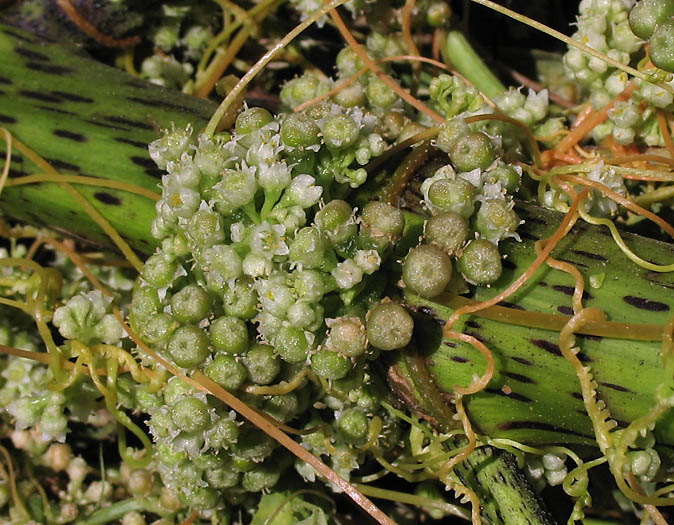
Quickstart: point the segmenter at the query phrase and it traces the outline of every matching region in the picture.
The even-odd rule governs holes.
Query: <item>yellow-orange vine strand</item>
[[[545,246],[529,268],[505,290],[490,299],[480,303],[471,305],[466,305],[454,311],[446,323],[443,330],[445,337],[450,339],[456,338],[458,334],[452,330],[453,324],[463,315],[479,311],[494,305],[508,298],[520,288],[536,271],[543,263],[557,244],[570,229],[578,218],[577,211],[581,201],[588,193],[589,189],[585,187],[576,197],[573,201],[569,210],[555,233],[548,240]],[[473,383],[480,384],[486,384],[484,376],[473,381]],[[485,356],[485,349],[489,353],[486,347],[483,348],[475,346]],[[494,370],[488,368],[485,374],[490,373]],[[466,388],[472,389],[470,385]]]
[[[70,0],[57,0],[58,5],[78,28],[89,37],[101,44],[108,47],[116,47],[123,48],[133,46],[141,42],[141,37],[137,35],[129,38],[119,39],[101,33],[96,27],[83,17],[76,7],[72,4]]]
[[[328,98],[338,93],[351,85],[361,76],[368,71],[368,67],[363,67],[355,73],[337,84],[330,90],[302,103],[293,109],[294,112],[299,112]],[[450,70],[445,64],[436,60],[421,56],[403,55],[396,55],[380,59],[375,62],[377,64],[395,61],[403,61],[422,62],[431,64],[448,71]]]
[[[114,307],[114,312],[120,322],[134,342],[146,353],[170,372],[195,388],[210,394],[226,404],[299,458],[312,466],[316,471],[345,492],[359,506],[382,525],[396,525],[393,521],[352,485],[341,477],[320,460],[261,415],[199,371],[194,371],[189,377],[177,367],[160,356],[144,343],[127,324],[118,308]]]
[[[66,182],[58,182],[84,210],[101,228],[109,237],[139,273],[142,271],[143,263],[133,251],[128,244],[104,217],[70,184]],[[22,153],[41,169],[48,174],[57,177],[62,175],[43,158],[30,148],[14,137],[12,141],[17,150]]]
[[[371,71],[379,77],[385,84],[399,95],[402,99],[420,112],[425,114],[438,123],[442,123],[444,118],[399,86],[390,76],[386,75],[372,59],[367,54],[353,36],[346,26],[343,20],[336,9],[331,9],[330,15],[345,40],[367,67]]]

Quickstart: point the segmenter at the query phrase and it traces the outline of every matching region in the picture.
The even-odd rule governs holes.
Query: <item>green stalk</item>
[[[124,182],[157,192],[162,174],[148,155],[147,144],[158,137],[161,129],[172,126],[185,127],[190,121],[198,129],[205,125],[214,108],[214,104],[153,85],[88,58],[75,49],[52,44],[45,45],[38,37],[9,26],[0,25],[0,54],[2,61],[0,72],[0,125],[8,129],[12,135],[42,156],[62,174],[91,176]],[[110,241],[59,184],[50,182],[8,187],[3,190],[0,205],[3,214],[23,222],[60,229],[80,238],[110,247]],[[77,189],[138,252],[152,254],[157,244],[150,234],[149,227],[155,213],[153,200],[116,189],[76,185]],[[43,171],[13,149],[10,177],[38,174]],[[5,143],[0,140],[0,151],[4,160]]]
[[[507,525],[547,525],[555,522],[533,492],[529,483],[517,466],[515,458],[510,453],[490,447],[479,447],[465,461],[455,467],[455,471],[465,485],[469,487],[477,493],[482,507],[482,515],[491,523],[503,523]],[[400,352],[394,358],[394,364],[388,369],[388,380],[393,390],[405,403],[412,410],[421,415],[440,431],[447,431],[456,426],[450,404],[437,387],[422,356],[418,353]]]
[[[451,30],[447,34],[443,50],[443,58],[481,92],[489,98],[493,99],[505,92],[506,88],[492,72],[482,59],[476,52],[463,33],[458,30]]]
[[[591,423],[585,412],[576,375],[570,364],[562,357],[558,344],[559,331],[571,312],[573,281],[568,274],[544,267],[499,310],[500,321],[488,313],[463,316],[453,328],[468,333],[483,341],[494,354],[495,373],[486,390],[463,399],[476,431],[491,438],[507,438],[532,446],[565,444],[587,452],[596,446]],[[583,223],[572,230],[553,253],[554,257],[570,262],[580,269],[586,282],[602,283],[596,288],[588,286],[583,305],[601,308],[615,324],[596,327],[576,336],[581,358],[590,368],[598,385],[598,393],[621,428],[646,413],[653,404],[656,388],[668,379],[659,357],[661,327],[672,314],[674,275],[656,274],[635,266],[622,254],[606,231]],[[441,326],[459,304],[452,296],[443,296],[429,301],[407,292],[405,297],[410,307],[421,313],[413,352],[418,368],[411,373],[396,363],[394,369],[397,380],[393,384],[409,398],[409,392],[415,393],[409,401],[421,413],[441,422],[444,417],[428,399],[448,398],[456,385],[467,386],[475,375],[484,374],[486,362],[480,353],[469,344],[442,339]],[[507,241],[502,244],[507,264],[503,277],[492,288],[478,288],[472,299],[484,300],[500,292],[535,259],[534,240],[552,235],[561,215],[529,205],[520,205],[519,212],[526,222],[520,229],[524,242]],[[625,233],[626,242],[636,251],[659,263],[670,262],[674,255],[671,245]],[[654,431],[661,453],[671,459],[674,455],[674,413],[668,412],[658,422]],[[534,311],[546,314],[547,326],[536,322]],[[508,315],[523,314],[524,321],[511,322]]]

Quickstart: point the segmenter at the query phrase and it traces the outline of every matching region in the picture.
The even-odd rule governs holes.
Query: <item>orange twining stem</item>
[[[569,273],[573,278],[575,283],[573,295],[573,310],[574,314],[578,314],[583,308],[582,303],[582,299],[584,291],[584,279],[578,268],[567,262],[548,257],[545,263],[552,268]],[[546,240],[540,240],[535,243],[536,252],[539,253],[545,244]]]
[[[662,134],[668,151],[673,160],[674,158],[674,143],[672,139],[666,114],[662,109],[658,109],[657,114],[659,126]]]
[[[421,54],[413,39],[411,32],[411,21],[413,12],[415,8],[416,0],[406,0],[402,10],[402,28],[403,38],[411,54],[417,56]]]
[[[181,525],[192,525],[196,520],[199,516],[199,512],[198,510],[194,510],[190,517],[181,523]]]
[[[569,211],[553,236],[548,239],[545,245],[531,266],[513,283],[505,290],[491,299],[474,305],[466,305],[458,309],[450,316],[443,329],[444,336],[449,339],[457,339],[469,343],[482,353],[488,363],[484,374],[473,381],[466,387],[454,386],[455,393],[462,395],[475,393],[485,388],[493,376],[494,366],[493,356],[490,350],[482,343],[475,338],[466,334],[453,331],[452,327],[461,315],[468,313],[476,312],[494,305],[506,299],[521,287],[543,263],[554,248],[574,224],[577,219],[577,211],[580,203],[590,190],[586,188],[577,195],[571,189],[574,199]]]
[[[623,91],[619,94],[610,102],[600,110],[587,115],[567,136],[554,147],[554,150],[559,153],[564,153],[568,151],[593,129],[607,119],[609,110],[612,109],[617,102],[628,100],[637,88],[636,82],[631,81]]]
[[[456,384],[453,388],[455,394],[467,395],[476,393],[484,389],[491,380],[494,370],[494,361],[493,356],[489,348],[476,338],[467,334],[459,332],[449,331],[445,333],[445,337],[460,340],[471,345],[480,351],[487,362],[487,366],[485,371],[482,376],[472,381],[467,387],[462,387]]]
[[[57,0],[57,4],[66,14],[69,18],[81,31],[94,40],[103,45],[109,47],[117,47],[121,48],[130,47],[138,44],[141,40],[141,36],[135,36],[123,39],[117,39],[101,33],[95,26],[85,19],[77,9],[73,5],[70,0]]]
[[[620,156],[639,154],[639,150],[636,144],[632,143],[627,145],[618,144],[612,135],[607,135],[602,142],[602,145],[606,147],[613,153]]]
[[[594,188],[602,192],[603,194],[632,211],[649,219],[659,226],[674,239],[674,227],[664,220],[655,214],[613,191],[599,182],[572,175],[557,175],[559,179]]]
[[[593,113],[593,109],[589,102],[588,102],[583,105],[581,110],[577,115],[573,123],[571,124],[570,129],[574,129],[582,124],[582,123],[587,117]]]
[[[434,32],[432,46],[432,56],[437,62],[440,59],[442,42],[444,41],[444,31],[440,28],[436,28]],[[433,73],[437,75],[437,70]]]
[[[224,389],[201,372],[197,371],[188,376],[176,366],[163,358],[143,342],[130,327],[117,307],[113,307],[114,314],[132,339],[142,351],[146,353],[167,370],[193,387],[214,396],[237,412],[296,456],[311,465],[316,471],[341,489],[359,506],[382,525],[396,525],[393,521],[350,483],[341,477],[324,463],[268,420],[235,396]]]
[[[479,311],[495,305],[505,300],[518,290],[535,272],[542,264],[559,242],[573,226],[578,218],[577,213],[578,208],[581,202],[589,192],[589,188],[585,188],[576,195],[567,213],[556,231],[548,240],[545,246],[529,268],[505,290],[488,300],[475,304],[466,305],[456,310],[448,320],[445,325],[444,330],[445,336],[449,332],[451,332],[451,328],[462,315]]]
[[[375,74],[390,88],[394,91],[406,102],[422,113],[424,113],[438,123],[442,123],[444,118],[399,86],[390,76],[386,75],[366,53],[347,28],[341,16],[335,9],[331,9],[330,14],[335,24],[345,40],[363,62],[369,70]]]
[[[334,86],[332,89],[307,101],[306,101],[294,108],[293,112],[299,112],[328,98],[338,93],[351,85],[361,76],[368,71],[368,67],[364,67],[343,81]],[[426,57],[407,55],[397,55],[384,58],[377,61],[377,64],[385,62],[408,60],[412,61],[429,63],[445,70],[450,70],[444,63]]]
[[[564,164],[579,164],[583,162],[583,160],[575,150],[567,152],[560,152],[552,148],[541,153],[541,161],[543,166],[548,167],[552,166],[557,160]]]

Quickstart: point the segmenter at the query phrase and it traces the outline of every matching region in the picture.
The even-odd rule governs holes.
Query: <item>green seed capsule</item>
[[[140,323],[140,329],[144,340],[149,343],[158,343],[163,341],[175,331],[180,325],[173,317],[165,313],[161,312],[152,316],[144,323]]]
[[[248,371],[249,376],[252,382],[259,385],[265,385],[271,383],[280,371],[280,363],[274,352],[273,348],[267,345],[258,344],[254,344],[247,353],[244,359],[244,364]]]
[[[300,77],[291,80],[286,83],[281,90],[280,94],[280,98],[283,104],[289,108],[293,108],[313,98],[318,94],[323,91],[321,84],[316,76],[307,73]]]
[[[135,317],[139,320],[143,320],[148,318],[159,310],[161,306],[157,290],[156,288],[149,286],[141,286],[143,285],[134,287],[132,298],[132,301],[130,309],[130,316]]]
[[[354,445],[358,445],[363,443],[367,437],[369,429],[369,421],[366,415],[360,410],[356,408],[353,408],[343,411],[340,417],[337,421],[336,426],[337,430],[344,439],[349,443]]]
[[[280,133],[283,143],[291,147],[298,147],[302,148],[314,145],[320,143],[320,129],[312,118],[302,113],[293,113],[286,117],[280,127]]]
[[[347,357],[357,357],[363,354],[367,347],[367,339],[364,325],[358,317],[343,317],[337,319],[330,325],[330,329],[326,343],[326,347],[334,350]]]
[[[436,141],[438,148],[447,153],[448,153],[452,150],[459,139],[469,134],[471,130],[462,118],[456,118],[451,120],[446,120],[441,126]]]
[[[263,463],[265,464],[255,466],[254,468],[249,471],[244,473],[241,483],[243,488],[250,492],[259,492],[270,489],[278,482],[280,475],[280,470],[276,464],[268,463]]]
[[[634,5],[629,14],[629,25],[635,35],[643,39],[648,39],[652,36],[658,25],[674,15],[674,1],[670,0],[641,0]]]
[[[486,285],[494,282],[500,277],[502,270],[501,255],[496,245],[485,239],[477,239],[468,244],[458,261],[458,268],[460,272],[468,282],[478,285]]]
[[[218,279],[227,283],[241,276],[242,272],[242,259],[238,254],[231,246],[223,244],[219,244],[206,248],[203,252],[203,257],[204,265],[211,271],[208,273],[218,277]]]
[[[317,213],[315,217],[315,224],[326,236],[332,244],[342,243],[357,233],[357,227],[354,221],[351,221],[353,210],[350,204],[342,200],[333,200],[324,206]]]
[[[398,240],[402,234],[405,223],[404,216],[402,211],[388,204],[377,201],[371,201],[365,206],[361,215],[361,233],[365,244],[364,248],[369,248],[371,244],[376,249],[381,250],[385,249]]]
[[[352,76],[365,66],[362,60],[349,45],[342,49],[337,55],[335,62],[336,67],[339,72],[341,77],[348,77]]]
[[[443,27],[448,24],[451,14],[451,9],[447,2],[433,2],[428,7],[426,13],[426,20],[429,25],[434,28]]]
[[[257,309],[258,297],[256,292],[252,286],[252,282],[245,279],[238,279],[234,286],[230,288],[229,286],[225,287],[223,299],[224,310],[227,315],[244,319],[250,319],[257,315]]]
[[[235,128],[238,134],[247,134],[260,128],[272,121],[273,117],[270,112],[263,108],[259,107],[253,107],[241,112],[236,119]]]
[[[206,366],[205,371],[206,375],[228,391],[235,391],[242,385],[247,377],[247,370],[234,356],[226,355],[218,355],[211,363]]]
[[[179,328],[174,332],[169,341],[168,346],[168,351],[176,364],[181,367],[186,368],[195,368],[202,364],[209,354],[208,339],[202,330],[195,326],[191,325],[187,325]]]
[[[311,346],[307,340],[304,330],[290,326],[284,326],[279,331],[274,341],[276,350],[281,358],[288,363],[293,364],[303,363],[306,359]]]
[[[230,419],[220,418],[211,427],[206,434],[206,438],[210,447],[215,450],[223,448],[229,448],[237,442],[240,434],[240,428],[236,421]]]
[[[291,392],[283,395],[275,395],[266,400],[263,405],[263,410],[278,421],[285,422],[289,421],[295,417],[299,410],[299,401],[297,395]]]
[[[466,219],[470,218],[474,211],[476,194],[476,189],[472,184],[461,178],[455,179],[440,179],[433,182],[428,191],[428,200],[435,209],[444,212],[454,212],[459,214]]]
[[[290,246],[290,250],[289,257],[290,261],[301,264],[303,268],[310,269],[319,268],[323,263],[326,256],[326,243],[320,231],[314,227],[306,227],[299,230],[296,234]]]
[[[394,140],[399,137],[406,123],[406,118],[402,112],[394,109],[386,112],[380,119],[379,126],[377,129],[377,133],[389,140]]]
[[[361,106],[365,105],[367,101],[364,89],[361,84],[357,82],[344,88],[332,96],[333,101],[344,108],[350,108],[356,106]]]
[[[210,423],[210,417],[207,405],[199,399],[193,397],[189,397],[180,400],[173,406],[171,414],[173,422],[181,431],[188,432],[195,432],[204,430]]]
[[[173,280],[177,267],[176,261],[172,258],[162,253],[157,253],[148,258],[144,265],[142,274],[145,281],[157,288],[161,288],[167,286]]]
[[[241,318],[224,316],[217,319],[211,324],[209,333],[212,344],[218,350],[231,354],[239,354],[244,353],[248,346],[249,340],[248,328],[245,322]]]
[[[405,284],[416,293],[426,298],[432,298],[443,292],[450,280],[452,273],[452,263],[446,252],[433,245],[420,245],[410,251],[404,262],[402,273]]]
[[[519,217],[509,204],[505,200],[499,199],[490,199],[482,203],[476,217],[475,226],[476,230],[486,239],[495,242],[502,239],[507,235],[513,233],[517,228],[519,224]]]
[[[368,84],[366,90],[367,97],[372,105],[382,108],[387,108],[395,103],[399,98],[396,92],[394,91],[381,80],[377,77],[373,77]]]
[[[446,252],[450,254],[461,248],[466,241],[470,232],[467,221],[459,214],[455,212],[443,212],[430,218],[425,224],[424,233],[425,238],[431,243],[438,246]]]
[[[352,367],[351,361],[347,358],[333,351],[323,348],[311,357],[311,369],[318,375],[327,379],[334,380],[343,378],[349,373]]]
[[[241,473],[233,469],[229,463],[227,465],[220,468],[206,470],[205,475],[206,480],[211,487],[218,489],[225,489],[234,487],[239,484],[241,477]]]
[[[392,350],[402,348],[408,344],[412,337],[414,326],[413,320],[407,310],[397,303],[388,302],[379,304],[370,311],[367,318],[367,334],[369,343],[376,348],[383,350]]]
[[[473,132],[459,138],[454,144],[450,151],[450,158],[457,171],[462,172],[467,172],[477,168],[485,169],[491,165],[496,158],[496,154],[494,146],[490,138],[485,134],[481,132]]]
[[[192,284],[184,287],[177,293],[171,297],[171,311],[176,320],[183,323],[197,323],[208,315],[212,302],[211,296],[202,288],[198,285]]]
[[[359,129],[358,124],[348,115],[340,114],[327,117],[323,125],[323,138],[328,148],[336,150],[346,148],[354,144],[359,136]]]
[[[504,190],[509,193],[514,193],[519,187],[521,179],[521,175],[513,166],[507,165],[503,165],[497,167],[494,169],[487,172],[488,176],[485,182],[488,183],[499,183]]]
[[[214,488],[208,487],[203,487],[189,494],[191,495],[185,497],[186,503],[188,506],[201,510],[213,509],[220,501],[220,494]]]
[[[275,441],[264,432],[255,428],[244,426],[236,443],[232,448],[234,455],[234,461],[239,463],[239,467],[245,467],[240,470],[250,470],[256,462],[260,462],[272,454],[277,445]],[[251,462],[244,466],[242,463]]]
[[[201,247],[208,247],[220,243],[224,241],[224,233],[221,222],[221,215],[207,210],[198,210],[189,221],[188,229],[188,233],[194,243]]]

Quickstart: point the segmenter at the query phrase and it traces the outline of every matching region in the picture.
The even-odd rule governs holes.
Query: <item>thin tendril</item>
[[[213,136],[220,121],[234,101],[253,79],[276,55],[280,51],[300,34],[328,12],[342,4],[348,0],[333,0],[310,15],[307,19],[300,23],[258,60],[258,62],[246,73],[232,90],[228,94],[217,109],[208,123],[205,129],[204,133],[209,136]]]
[[[0,131],[4,134],[6,146],[6,151],[5,162],[2,173],[0,176],[0,195],[6,184],[10,169],[12,157],[12,136],[10,132],[5,127],[0,127]]]
[[[10,178],[3,186],[8,187],[45,182],[65,182],[90,186],[115,189],[143,196],[155,201],[159,200],[162,196],[155,192],[142,187],[120,181],[102,179],[93,177],[74,175],[57,175],[44,173],[26,176]],[[0,192],[2,187],[3,182],[0,180]]]
[[[609,65],[647,82],[651,82],[651,78],[647,75],[586,45],[585,44],[528,17],[489,0],[470,0],[481,5],[482,5],[525,24],[565,43],[570,46],[578,49],[583,52],[601,60]],[[663,84],[658,86],[674,94],[674,88],[666,84]]]
[[[143,266],[142,262],[116,230],[111,225],[84,197],[67,182],[58,183],[76,200],[93,221],[97,223],[110,238],[139,273],[142,271]],[[17,149],[48,174],[59,177],[62,175],[55,169],[43,158],[38,154],[18,140],[14,137],[13,142]]]
[[[69,0],[57,0],[57,4],[66,14],[75,25],[84,33],[91,38],[101,44],[108,47],[118,47],[123,48],[133,46],[141,42],[141,37],[137,35],[129,38],[119,39],[105,35],[98,30],[94,25],[87,21]]]
[[[389,76],[385,74],[367,54],[349,31],[341,17],[335,9],[330,9],[330,15],[337,26],[344,39],[368,68],[375,74],[390,88],[394,91],[406,102],[419,111],[427,115],[436,122],[441,123],[444,121],[443,117],[431,109],[422,102],[403,89]]]

